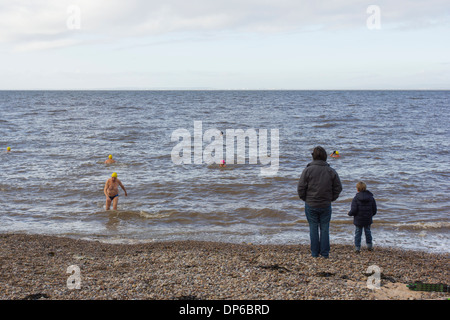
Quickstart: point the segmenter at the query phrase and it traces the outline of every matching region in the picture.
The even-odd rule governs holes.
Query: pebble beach
[[[266,245],[187,241],[128,244],[113,244],[52,236],[20,234],[0,234],[0,300],[112,300],[229,300],[371,300],[448,300],[450,293],[415,291],[408,289],[405,285],[416,281],[449,284],[449,254],[433,254],[421,251],[410,251],[388,248],[375,247],[374,251],[362,250],[360,254],[355,253],[352,246],[331,244],[330,258],[312,258],[309,252],[309,244],[287,245]],[[379,288],[368,288],[368,279],[374,273],[367,270],[373,264],[381,269],[381,280]],[[79,290],[68,285],[68,279],[77,273],[67,269],[71,266],[77,266]]]

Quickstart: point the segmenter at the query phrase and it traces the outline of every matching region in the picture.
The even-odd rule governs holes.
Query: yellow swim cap
[[[112,177],[117,178],[117,173],[115,172],[113,172],[111,176]]]
[[[108,158],[111,159],[112,159],[112,155],[109,155]]]
[[[339,155],[339,152],[338,151],[334,152],[337,154],[335,155]]]
[[[7,147],[7,151],[10,151],[11,149],[11,147]]]

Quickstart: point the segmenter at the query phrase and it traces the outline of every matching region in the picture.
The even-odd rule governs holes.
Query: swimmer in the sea
[[[7,152],[11,152],[11,147],[7,147],[7,148],[6,152],[9,153]]]
[[[126,197],[127,196],[127,192],[125,188],[121,182],[117,177],[117,173],[115,171],[111,176],[106,182],[104,189],[104,193],[106,197],[106,210],[110,210],[111,201],[113,204],[113,210],[117,210],[118,199],[119,195],[119,191],[118,187],[120,186],[123,190]]]
[[[225,160],[221,160],[220,165],[219,163],[219,167],[226,167]]]
[[[333,153],[329,156],[335,158],[339,158],[340,156],[338,151],[333,151]]]
[[[106,159],[104,163],[107,164],[111,164],[116,162],[113,158],[112,160],[112,155],[109,155],[107,161]]]

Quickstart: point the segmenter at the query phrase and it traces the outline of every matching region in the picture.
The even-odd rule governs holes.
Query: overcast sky
[[[246,89],[450,89],[450,0],[411,1],[368,1],[242,0],[237,1],[201,0],[197,1],[175,0],[0,0],[0,89],[169,89],[173,88]]]

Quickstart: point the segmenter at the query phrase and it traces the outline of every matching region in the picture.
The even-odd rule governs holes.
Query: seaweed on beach
[[[258,265],[257,267],[259,268],[273,270],[278,270],[280,272],[291,272],[290,270],[282,266],[279,266],[278,264],[275,264],[271,265]]]
[[[440,292],[450,292],[450,290],[449,286],[441,283],[435,284],[437,283],[425,283],[418,281],[414,282],[416,283],[411,283],[406,286],[411,290],[416,291],[422,291],[433,292],[431,291]]]
[[[47,299],[51,297],[50,296],[44,293],[38,293],[34,294],[30,294],[24,297],[22,300],[38,300],[42,298],[43,298]]]

